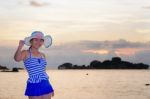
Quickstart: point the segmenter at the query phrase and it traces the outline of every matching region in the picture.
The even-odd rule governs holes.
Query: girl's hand
[[[19,47],[22,48],[23,47],[25,43],[24,40],[20,40],[19,43]]]
[[[21,51],[21,50],[24,45],[24,41],[22,40],[20,40],[19,43],[19,45],[15,54],[14,55],[14,60],[18,62],[23,60],[25,57],[25,53],[26,51],[25,50]]]

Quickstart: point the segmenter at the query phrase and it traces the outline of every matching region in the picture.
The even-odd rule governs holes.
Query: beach
[[[48,70],[46,71],[49,76],[49,80],[53,87],[55,91],[55,96],[51,98],[53,99],[150,99],[150,86],[148,85],[146,86],[145,84],[150,84],[150,71],[148,70]],[[25,94],[24,93],[26,85],[26,81],[28,77],[26,70],[21,70],[18,72],[0,72],[0,99],[28,99],[28,97],[23,95]]]

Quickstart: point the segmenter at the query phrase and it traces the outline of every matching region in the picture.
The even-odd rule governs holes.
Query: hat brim
[[[45,48],[47,48],[51,46],[52,44],[52,37],[50,35],[46,35],[45,37],[44,35],[44,44]],[[30,39],[31,41],[32,37],[26,37],[25,39],[24,37],[25,45],[30,46],[31,46]]]
[[[52,44],[52,37],[50,35],[46,35],[45,37],[44,35],[44,44],[45,48],[47,48],[51,46]]]
[[[31,45],[30,40],[33,38],[29,37],[25,37],[27,38],[24,38],[25,45],[30,46]]]

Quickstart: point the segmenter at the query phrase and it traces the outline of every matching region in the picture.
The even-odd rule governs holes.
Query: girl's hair
[[[32,45],[29,47],[29,51],[31,49]]]
[[[31,49],[32,45],[28,48]],[[32,40],[31,38],[30,42],[30,44]]]

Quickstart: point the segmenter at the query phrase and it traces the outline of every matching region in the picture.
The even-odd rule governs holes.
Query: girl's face
[[[39,48],[43,45],[44,41],[43,39],[38,38],[35,38],[31,39],[31,45],[36,48],[38,49]]]

